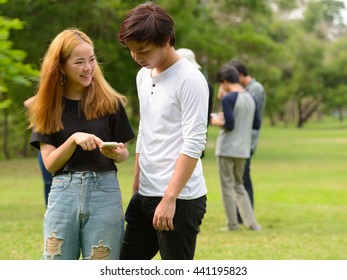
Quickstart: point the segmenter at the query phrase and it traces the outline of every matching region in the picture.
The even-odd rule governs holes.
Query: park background
[[[177,48],[187,47],[194,50],[207,80],[216,87],[215,76],[219,66],[235,57],[247,65],[252,75],[264,85],[267,95],[266,109],[258,150],[252,162],[252,171],[255,190],[255,213],[263,228],[261,232],[251,232],[245,229],[237,232],[219,232],[220,227],[225,226],[225,217],[221,202],[218,173],[214,151],[218,129],[209,127],[206,155],[202,162],[208,189],[208,208],[198,240],[196,259],[346,259],[347,251],[347,184],[346,163],[347,125],[344,119],[347,106],[347,32],[344,2],[331,0],[176,0],[155,1],[171,14],[176,24]],[[135,77],[138,67],[129,54],[117,41],[117,31],[127,11],[143,1],[98,0],[71,1],[39,0],[0,0],[0,128],[1,132],[0,175],[0,259],[23,260],[40,258],[42,253],[42,222],[44,213],[43,184],[36,157],[36,151],[28,144],[30,137],[22,101],[34,95],[41,59],[52,38],[66,27],[79,27],[94,40],[96,54],[111,85],[129,98],[128,112],[135,131],[138,123],[138,104],[135,85]],[[119,165],[119,174],[125,209],[130,198],[134,156],[134,143],[130,143],[130,159]],[[218,103],[215,97],[215,110]]]

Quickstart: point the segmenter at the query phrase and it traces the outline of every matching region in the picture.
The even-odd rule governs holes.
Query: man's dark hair
[[[216,77],[216,81],[217,83],[221,83],[224,81],[226,81],[230,83],[239,83],[239,74],[238,70],[234,67],[230,65],[223,65],[218,72]]]
[[[128,41],[147,41],[159,47],[163,47],[169,38],[170,42],[170,46],[174,46],[176,40],[174,26],[174,22],[167,12],[157,5],[151,2],[147,2],[136,7],[129,12],[122,23],[120,29],[118,36],[119,41],[122,46],[126,47]]]
[[[244,76],[248,76],[249,75],[247,67],[239,61],[237,60],[231,60],[226,64],[234,67],[238,70],[238,72]]]

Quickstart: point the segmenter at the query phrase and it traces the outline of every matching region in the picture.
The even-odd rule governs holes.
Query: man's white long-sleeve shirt
[[[184,199],[195,199],[207,193],[200,157],[202,152],[205,148],[206,142],[208,99],[208,86],[206,80],[200,71],[187,60],[183,58],[155,77],[151,77],[151,69],[143,68],[139,71],[136,79],[140,108],[140,125],[136,148],[136,152],[140,154],[139,158],[140,174],[140,183],[139,194],[146,196],[163,196],[173,174],[178,156],[182,154],[199,160],[192,175],[177,198]]]

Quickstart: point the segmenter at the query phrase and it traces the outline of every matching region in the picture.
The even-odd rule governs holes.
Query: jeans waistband
[[[63,175],[64,176],[68,177],[71,180],[72,177],[77,178],[86,178],[91,177],[95,179],[99,179],[97,178],[100,177],[107,175],[111,175],[116,174],[116,171],[114,170],[110,171],[74,171],[72,172],[62,171],[55,174],[54,177]]]

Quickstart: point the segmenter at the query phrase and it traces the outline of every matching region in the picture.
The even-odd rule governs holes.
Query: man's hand
[[[157,230],[166,230],[164,231],[174,230],[173,220],[174,214],[175,216],[176,205],[176,201],[175,199],[171,199],[165,196],[164,196],[161,201],[158,205],[155,211],[153,219],[153,227]]]

